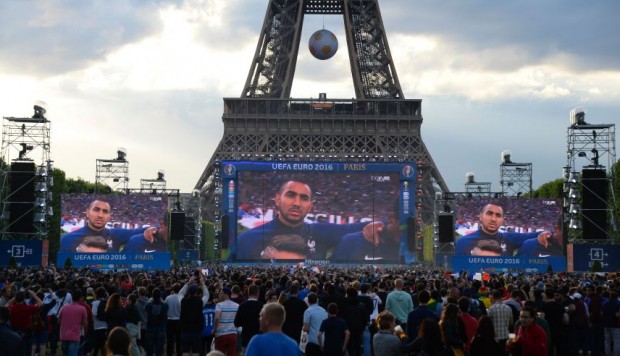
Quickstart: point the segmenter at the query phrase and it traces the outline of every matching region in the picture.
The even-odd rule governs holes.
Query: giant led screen
[[[228,231],[230,259],[237,261],[254,261],[293,260],[369,263],[397,263],[407,255],[407,217],[414,215],[415,168],[413,164],[283,162],[223,162],[223,220]]]
[[[62,206],[60,252],[140,252],[144,253],[155,252],[165,252],[167,239],[167,222],[166,215],[168,207],[168,198],[164,195],[126,194],[110,195],[78,194],[63,194],[61,202]]]
[[[500,268],[518,268],[542,270],[546,269],[561,270],[565,269],[564,244],[562,225],[562,199],[535,198],[530,199],[511,197],[496,198],[457,196],[454,206],[455,226],[455,260],[460,268],[463,264],[476,265],[495,265]]]

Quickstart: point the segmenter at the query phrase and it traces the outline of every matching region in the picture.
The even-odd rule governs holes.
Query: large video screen
[[[455,241],[455,256],[479,256],[530,257],[542,258],[564,256],[563,248],[562,217],[562,199],[553,199],[539,198],[529,199],[510,197],[494,199],[487,198],[459,196],[455,202],[455,229],[457,237]]]
[[[223,214],[228,220],[230,259],[238,261],[300,260],[366,263],[398,263],[407,252],[406,225],[407,217],[414,215],[415,164],[280,162],[223,162]]]
[[[60,252],[77,253],[113,253],[122,252],[143,253],[166,252],[168,233],[167,224],[168,199],[166,195],[126,194],[110,195],[78,194],[63,194],[61,201],[62,206]]]

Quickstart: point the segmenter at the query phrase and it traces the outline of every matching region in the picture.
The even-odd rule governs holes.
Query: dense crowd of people
[[[302,355],[471,355],[620,355],[620,276],[612,273],[471,274],[409,266],[384,266],[376,265],[344,266],[266,265],[246,266],[214,264],[203,267],[179,267],[166,271],[99,271],[87,269],[23,268],[0,269],[0,355],[134,355]]]

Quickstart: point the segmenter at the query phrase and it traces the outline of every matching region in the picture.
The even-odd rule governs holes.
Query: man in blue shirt
[[[286,335],[282,331],[282,326],[286,317],[284,307],[278,303],[267,303],[262,309],[259,315],[260,330],[264,333],[255,336],[251,339],[244,356],[287,356],[302,355],[297,342]]]
[[[520,248],[518,254],[519,256],[536,257],[540,257],[563,256],[563,235],[561,231],[558,226],[554,226],[554,232],[552,236],[549,240],[548,239],[549,243],[546,247],[538,243],[537,239],[530,239],[525,241]]]
[[[303,331],[308,332],[305,353],[306,356],[318,356],[322,355],[321,347],[318,340],[318,334],[323,320],[327,319],[328,315],[326,310],[317,304],[318,298],[316,293],[308,293],[308,299],[309,307],[304,311],[303,320]]]
[[[303,221],[313,207],[312,192],[309,185],[300,181],[290,180],[282,185],[275,197],[275,204],[278,210],[278,214],[276,218],[269,222],[240,234],[237,239],[237,259],[259,259],[265,257],[260,254],[265,248],[271,245],[271,240],[278,235],[297,235],[305,239],[307,251],[306,258],[313,259],[324,259],[329,249],[333,248],[342,238],[346,234],[362,230],[364,238],[376,245],[379,245],[379,232],[383,230],[383,223],[379,222],[348,224],[344,225],[336,224],[308,224]]]
[[[475,247],[481,240],[493,240],[500,244],[500,256],[513,256],[525,241],[529,239],[535,239],[540,245],[545,247],[549,246],[549,240],[552,236],[552,233],[548,231],[525,233],[503,232],[498,231],[504,222],[504,212],[502,207],[493,203],[488,203],[483,209],[479,217],[481,225],[479,230],[465,236],[458,238],[455,243],[456,244],[455,255],[483,255],[481,249]]]
[[[106,227],[111,218],[111,208],[108,202],[101,200],[93,200],[90,204],[86,212],[86,226],[61,236],[60,247],[60,252],[75,252],[86,236],[100,236],[104,237],[108,246],[107,252],[118,252],[121,246],[127,243],[131,237],[138,234],[142,234],[143,238],[151,242],[154,242],[154,235],[157,229],[153,227],[134,229],[130,229],[114,228],[110,229]]]

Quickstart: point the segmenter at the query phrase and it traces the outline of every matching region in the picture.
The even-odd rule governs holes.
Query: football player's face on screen
[[[284,223],[291,226],[296,226],[302,224],[305,217],[311,209],[313,205],[311,198],[311,191],[308,185],[299,182],[291,181],[286,183],[275,198],[275,203],[279,210],[280,220]]]

